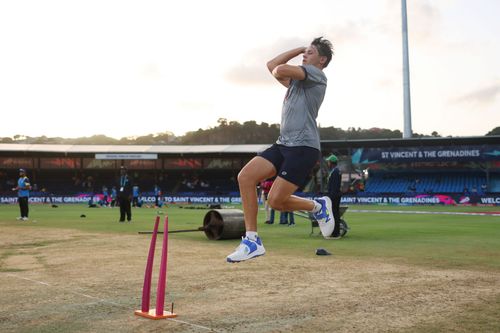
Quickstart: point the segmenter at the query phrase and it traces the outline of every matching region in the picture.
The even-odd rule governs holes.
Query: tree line
[[[265,122],[248,121],[241,123],[223,118],[219,118],[215,127],[188,132],[181,136],[176,136],[171,132],[167,131],[159,133],[135,137],[124,137],[120,139],[111,138],[104,135],[96,135],[88,137],[74,138],[50,137],[45,136],[33,137],[18,135],[0,138],[0,143],[56,144],[106,145],[195,145],[238,144],[269,144],[275,142],[279,134],[279,124],[269,124]],[[381,139],[402,138],[402,131],[394,130],[378,128],[363,129],[351,127],[346,130],[332,126],[319,128],[321,140],[342,140]],[[414,133],[412,137],[442,137],[438,132],[434,131],[429,135]],[[500,135],[500,127],[496,127],[484,135]]]

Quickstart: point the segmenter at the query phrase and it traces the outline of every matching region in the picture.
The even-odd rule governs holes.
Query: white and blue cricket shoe
[[[247,237],[242,237],[242,240],[240,244],[233,253],[227,256],[226,261],[232,263],[239,262],[251,259],[265,254],[265,249],[259,236],[256,240],[252,240]]]
[[[332,211],[332,204],[331,200],[328,196],[324,196],[315,200],[322,205],[321,209],[318,212],[314,213],[314,217],[317,221],[320,228],[322,234],[325,238],[331,236],[334,230],[335,226],[334,219]]]

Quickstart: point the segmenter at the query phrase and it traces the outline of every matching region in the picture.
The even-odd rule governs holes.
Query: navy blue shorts
[[[259,155],[272,163],[277,171],[277,176],[278,176],[300,187],[304,186],[310,174],[320,157],[320,151],[314,148],[306,146],[289,147],[283,145],[273,144],[273,145],[261,153]]]

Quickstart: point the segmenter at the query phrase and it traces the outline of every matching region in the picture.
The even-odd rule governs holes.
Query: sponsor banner
[[[496,161],[500,160],[500,146],[492,145],[485,145],[483,146],[476,146],[426,147],[373,148],[360,148],[353,152],[352,159],[352,164],[358,164],[385,163],[418,162],[433,162],[456,161]]]
[[[159,199],[164,203],[175,203],[210,204],[240,204],[242,198],[234,196],[163,196]],[[82,195],[68,196],[48,196],[42,197],[34,196],[29,198],[29,202],[34,204],[37,203],[51,203],[55,204],[72,203],[83,203],[87,204],[92,200],[93,203],[98,204],[103,199],[103,195],[92,195],[80,194]],[[142,196],[138,198],[145,204],[155,204],[155,196]],[[17,203],[17,197],[0,197],[0,203],[6,204],[13,203]],[[108,203],[110,200],[108,197]]]
[[[385,195],[359,196],[347,195],[342,197],[341,204],[347,205],[356,204],[372,204],[395,205],[431,205],[435,204],[446,205],[465,205],[470,204],[493,205],[500,205],[500,195],[473,195],[469,196],[433,194],[434,195],[396,196]],[[241,198],[238,196],[222,196],[170,195],[160,196],[162,202],[168,204],[186,204],[186,203],[207,205],[212,204],[241,204]],[[74,203],[82,203],[87,204],[91,201],[97,205],[103,199],[103,195],[93,195],[82,194],[73,196],[63,196],[41,197],[38,196],[30,197],[29,202],[34,204],[39,203],[51,203],[55,204]],[[17,197],[0,196],[0,203],[5,204],[12,204],[17,203]],[[144,204],[155,204],[155,196],[141,196],[140,199]]]
[[[435,204],[446,205],[464,205],[471,204],[494,205],[500,205],[500,195],[472,195],[468,196],[460,195],[451,195],[433,194],[431,195],[397,196],[382,195],[378,196],[375,195],[371,196],[343,196],[341,200],[341,204],[349,205],[350,204],[381,204],[404,205],[431,205]]]
[[[158,154],[147,154],[143,153],[133,154],[114,154],[106,153],[104,154],[98,153],[96,154],[95,155],[95,159],[100,160],[134,160],[139,159],[154,160],[158,159]]]

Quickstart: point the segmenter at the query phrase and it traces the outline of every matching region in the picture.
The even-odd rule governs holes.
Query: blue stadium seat
[[[370,193],[385,193],[389,194],[402,193],[462,193],[467,189],[470,193],[475,188],[478,193],[481,192],[481,186],[486,183],[486,176],[480,173],[454,172],[444,173],[432,173],[428,172],[416,173],[386,173],[383,172],[371,174],[365,185],[365,192]],[[490,181],[490,192],[500,192],[500,175]]]

